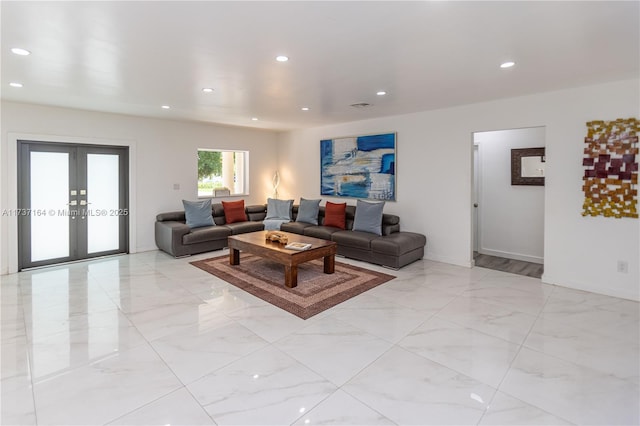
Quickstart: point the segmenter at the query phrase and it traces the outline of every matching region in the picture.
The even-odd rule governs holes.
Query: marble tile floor
[[[31,271],[0,277],[1,361],[1,425],[13,425],[537,425],[592,424],[611,425],[636,425],[640,423],[639,332],[639,303],[543,284],[539,279],[480,268],[466,268],[420,260],[394,273],[397,278],[305,321],[272,306],[192,266],[190,261],[227,253],[223,251],[176,260],[160,252],[147,252]],[[357,265],[389,272],[368,264],[340,259]]]

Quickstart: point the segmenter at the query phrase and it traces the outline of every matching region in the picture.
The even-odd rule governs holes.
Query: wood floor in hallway
[[[543,265],[535,263],[499,257],[482,254],[475,252],[474,253],[475,266],[506,272],[538,278],[541,278],[543,271]]]

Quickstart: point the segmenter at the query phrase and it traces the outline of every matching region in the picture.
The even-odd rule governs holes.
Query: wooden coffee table
[[[285,245],[278,242],[267,241],[265,237],[267,231],[257,231],[228,237],[228,246],[230,250],[230,265],[240,265],[240,250],[284,265],[285,271],[285,285],[290,288],[297,287],[297,279],[298,265],[315,259],[324,258],[324,273],[329,274],[335,273],[335,256],[338,245],[334,242],[290,233],[280,232],[288,236],[290,242],[311,243],[311,248],[301,251],[285,249]]]

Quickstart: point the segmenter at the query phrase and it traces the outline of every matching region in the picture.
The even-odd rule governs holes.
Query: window
[[[198,149],[198,197],[220,197],[234,195],[248,195],[248,151],[242,151],[219,150],[205,149]]]

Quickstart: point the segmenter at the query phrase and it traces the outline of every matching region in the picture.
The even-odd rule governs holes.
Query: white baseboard
[[[135,251],[131,250],[131,254],[144,252],[155,251],[159,250],[158,247],[154,246],[149,246],[147,247],[139,247],[135,248]]]
[[[473,263],[469,260],[465,260],[443,256],[438,256],[437,254],[429,253],[423,257],[427,260],[455,265],[469,268],[473,267]]]
[[[541,280],[544,283],[572,289],[585,291],[629,300],[640,302],[640,295],[638,291],[631,292],[627,291],[626,292],[619,288],[611,287],[605,287],[607,288],[592,286],[586,283],[581,283],[564,279],[559,279],[543,272]]]

